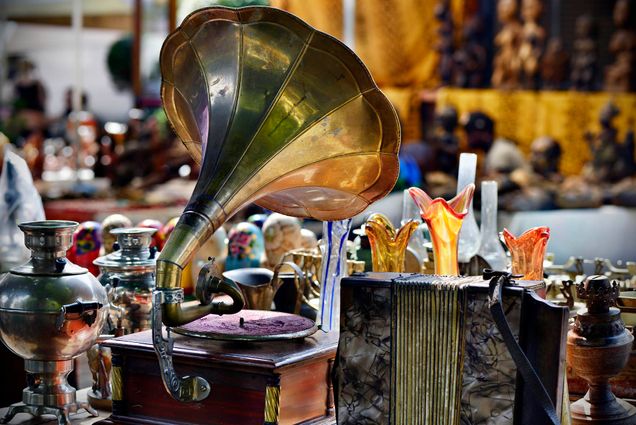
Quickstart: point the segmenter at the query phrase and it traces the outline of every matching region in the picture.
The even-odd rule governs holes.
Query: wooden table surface
[[[57,425],[57,420],[54,416],[46,415],[47,416],[37,418],[25,413],[19,413],[8,423],[11,425]],[[98,417],[92,417],[89,413],[82,409],[78,413],[70,415],[71,421],[73,425],[87,425],[104,419],[110,415],[110,412],[104,411],[98,411],[99,415]],[[78,401],[86,401],[87,397],[88,388],[77,391],[77,397]],[[8,408],[6,407],[0,409],[0,417],[4,416]]]

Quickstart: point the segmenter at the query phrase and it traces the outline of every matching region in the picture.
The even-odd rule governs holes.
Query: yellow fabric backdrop
[[[611,99],[622,113],[613,121],[619,132],[619,141],[622,142],[627,130],[636,123],[636,94],[589,93],[568,91],[520,91],[472,90],[446,88],[438,90],[436,108],[448,105],[454,106],[460,114],[478,110],[485,112],[495,120],[496,126],[495,131],[497,135],[516,141],[526,155],[533,140],[544,135],[553,137],[560,142],[563,152],[561,163],[561,169],[564,174],[578,174],[583,166],[590,158],[590,152],[584,136],[587,131],[597,133],[600,129],[598,117],[602,107]]]
[[[421,89],[435,87],[438,81],[436,76],[437,58],[435,47],[437,40],[437,22],[434,16],[434,11],[437,1],[431,0],[358,0],[356,5],[355,34],[355,51],[367,66],[376,82],[394,104],[403,122],[403,138],[406,140],[419,137],[419,105],[418,94]],[[343,31],[342,0],[271,0],[271,5],[291,12],[318,29],[341,39]],[[457,28],[462,21],[464,0],[451,0],[451,8]]]

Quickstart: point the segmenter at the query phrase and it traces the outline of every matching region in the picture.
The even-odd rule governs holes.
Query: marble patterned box
[[[521,424],[525,425],[542,423],[543,418],[517,372],[516,367],[490,315],[487,296],[488,282],[478,277],[456,277],[387,273],[367,273],[344,278],[341,284],[341,320],[339,345],[334,373],[334,390],[339,424]],[[537,282],[521,282],[519,287],[504,289],[504,308],[513,332],[538,373],[557,408],[561,412],[565,359],[565,339],[567,331],[567,308],[556,306],[541,299],[528,288]]]

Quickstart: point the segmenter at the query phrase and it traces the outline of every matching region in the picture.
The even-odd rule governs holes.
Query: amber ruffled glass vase
[[[413,220],[408,221],[400,228],[396,230],[388,218],[384,215],[379,213],[375,213],[368,218],[365,225],[365,231],[370,243],[372,258],[373,272],[404,272],[404,267],[405,253],[411,236],[417,227],[419,223]]]
[[[506,229],[503,230],[504,241],[510,252],[512,265],[511,270],[514,275],[521,275],[523,280],[543,280],[543,263],[550,232],[550,228],[543,226],[529,229],[518,237],[515,237],[511,232]]]
[[[433,199],[422,190],[414,187],[409,189],[409,193],[420,209],[422,218],[426,221],[432,239],[435,267],[435,273],[439,275],[448,275],[455,276],[459,275],[457,258],[458,242],[458,235],[474,193],[475,184],[469,184],[450,201],[439,198]]]

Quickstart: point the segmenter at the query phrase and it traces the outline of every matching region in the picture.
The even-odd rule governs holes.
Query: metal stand
[[[0,423],[8,423],[17,413],[27,413],[34,416],[51,415],[56,417],[59,425],[71,425],[69,414],[74,413],[83,408],[93,416],[98,416],[98,412],[86,403],[76,401],[76,390],[67,381],[67,376],[73,369],[73,360],[53,361],[45,361],[25,360],[25,369],[27,373],[27,379],[28,387],[23,390],[23,402],[11,405],[4,417],[0,419]]]
[[[23,403],[18,403],[10,406],[5,416],[0,421],[0,423],[5,424],[11,421],[16,414],[21,413],[27,413],[33,416],[54,415],[57,419],[58,425],[71,425],[71,421],[69,417],[70,413],[75,413],[82,408],[84,409],[93,416],[98,417],[98,412],[86,403],[82,402],[74,402],[74,403],[61,407],[41,406],[27,405]]]

